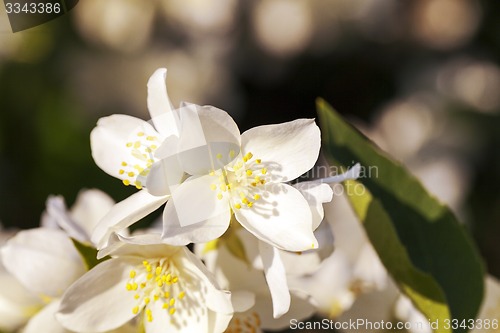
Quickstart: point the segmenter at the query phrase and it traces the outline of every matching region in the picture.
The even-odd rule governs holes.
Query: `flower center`
[[[118,173],[123,177],[123,184],[127,186],[133,185],[138,189],[142,189],[145,179],[149,173],[152,165],[156,160],[153,155],[154,151],[158,148],[159,142],[158,138],[154,135],[149,135],[146,133],[141,131],[136,133],[132,139],[132,140],[126,143],[126,148],[130,150],[130,159],[126,161],[121,161],[121,166]]]
[[[263,166],[261,159],[253,159],[253,153],[249,152],[233,163],[215,171],[210,172],[210,176],[214,176],[215,180],[210,186],[212,190],[216,193],[218,199],[221,200],[226,197],[229,198],[230,205],[235,209],[240,209],[244,207],[251,208],[255,202],[261,198],[261,195],[258,193],[262,186],[266,184],[268,173],[267,168]],[[221,158],[219,153],[216,158]]]
[[[161,302],[166,315],[172,316],[177,311],[175,306],[177,301],[182,301],[186,295],[184,288],[184,284],[179,279],[177,270],[171,262],[165,259],[149,261],[146,260],[139,266],[129,272],[130,278],[125,287],[127,291],[135,293],[134,297],[137,301],[137,305],[133,307],[132,311],[135,315],[143,308],[145,308],[146,317],[149,322],[153,321],[153,316],[149,305],[156,302]]]
[[[233,317],[229,324],[228,328],[226,329],[225,333],[259,333],[263,331],[260,328],[260,319],[259,315],[255,312],[249,313],[248,311],[243,313],[234,313]]]

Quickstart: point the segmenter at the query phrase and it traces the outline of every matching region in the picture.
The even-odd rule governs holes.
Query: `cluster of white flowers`
[[[49,196],[39,228],[20,231],[0,230],[0,332],[82,332],[149,333],[172,332],[209,333],[258,332],[283,329],[316,313],[343,321],[352,317],[391,320],[396,318],[410,322],[425,322],[425,318],[397,289],[350,209],[345,197],[339,197],[327,209],[325,223],[323,205],[333,200],[331,184],[360,177],[360,165],[355,165],[342,175],[300,182],[296,180],[315,166],[320,152],[320,131],[313,119],[300,119],[282,124],[259,126],[240,134],[239,128],[227,112],[213,107],[183,103],[176,110],[171,104],[166,87],[166,69],[157,69],[148,82],[148,106],[152,119],[148,122],[126,115],[114,115],[100,119],[91,134],[92,157],[100,168],[138,191],[118,204],[106,194],[96,189],[82,191],[70,210],[61,196]],[[488,320],[499,314],[499,282],[488,276],[486,298],[479,317]],[[163,214],[158,222],[146,229],[128,228],[164,205]],[[364,304],[372,304],[376,298],[377,307],[364,311]],[[410,332],[431,332],[427,328]]]
[[[317,311],[317,304],[307,291],[288,283],[314,273],[333,250],[333,238],[328,224],[323,223],[323,204],[332,200],[331,183],[358,178],[359,166],[339,176],[296,183],[292,182],[313,167],[318,159],[321,141],[319,128],[312,119],[300,119],[282,124],[259,126],[242,133],[227,112],[213,107],[182,103],[179,109],[172,108],[166,89],[166,69],[157,69],[148,82],[148,106],[152,119],[148,122],[126,115],[114,115],[100,119],[91,134],[92,155],[99,168],[139,191],[116,205],[107,195],[97,190],[82,191],[72,209],[68,210],[62,197],[50,197],[39,228],[17,232],[4,241],[1,249],[0,284],[0,330],[29,332],[259,332],[263,329],[287,328],[291,319],[302,320]],[[129,231],[128,227],[165,204],[161,221],[148,229]]]
[[[333,200],[330,184],[360,177],[360,165],[355,166],[342,175],[299,182],[294,181],[313,167],[318,159],[321,141],[319,128],[312,119],[301,119],[281,124],[255,127],[242,134],[228,113],[214,107],[182,103],[179,109],[173,108],[166,90],[166,69],[157,69],[148,82],[148,106],[152,119],[148,122],[126,115],[114,115],[100,119],[91,134],[92,155],[99,168],[139,191],[118,204],[100,190],[83,190],[73,207],[68,210],[62,196],[49,196],[39,229],[8,232],[0,229],[0,332],[147,332],[255,332],[288,328],[291,321],[303,320],[318,312],[335,318],[350,308],[359,294],[368,290],[382,290],[390,282],[386,272],[356,221],[349,221],[332,213],[324,220],[323,204]],[[147,229],[127,228],[164,205],[162,219]]]

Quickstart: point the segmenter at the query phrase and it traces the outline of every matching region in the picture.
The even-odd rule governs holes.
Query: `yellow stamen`
[[[246,162],[250,160],[253,156],[254,155],[250,152],[248,152],[243,158],[244,162]]]

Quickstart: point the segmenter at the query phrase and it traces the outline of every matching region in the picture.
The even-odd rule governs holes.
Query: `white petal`
[[[310,274],[314,274],[319,268],[323,260],[331,255],[334,249],[333,242],[333,235],[329,223],[323,223],[315,230],[314,234],[319,243],[319,248],[299,253],[284,251],[280,251],[281,258],[285,267],[288,276],[304,276]]]
[[[288,312],[279,318],[274,318],[272,315],[272,309],[270,305],[270,299],[263,297],[258,298],[255,308],[260,318],[262,328],[268,330],[282,330],[290,327],[290,320],[294,319],[300,321],[304,320],[312,316],[316,312],[316,308],[313,304],[313,300],[309,297],[301,293],[297,292],[291,291],[291,304]]]
[[[23,286],[19,282],[15,277],[4,271],[0,264],[0,331],[6,331],[10,332],[14,331],[26,323],[33,313],[35,311],[42,306],[41,300],[36,297]]]
[[[99,249],[105,246],[110,235],[114,232],[118,232],[121,230],[126,228],[142,218],[146,216],[158,208],[167,201],[168,197],[166,196],[154,196],[149,194],[147,190],[141,190],[115,205],[102,219],[93,231],[91,240]]]
[[[208,308],[213,311],[228,314],[233,313],[233,308],[232,306],[229,292],[221,290],[212,274],[207,269],[203,264],[200,259],[187,249],[183,248],[184,255],[182,258],[182,265],[185,272],[189,272],[193,276],[198,278],[203,285],[202,289],[206,290],[206,304]]]
[[[49,196],[46,203],[46,210],[47,214],[45,216],[44,223],[47,223],[50,219],[50,225],[54,224],[66,232],[68,236],[76,239],[82,242],[88,242],[90,239],[87,233],[77,222],[73,220],[68,211],[66,205],[62,196]]]
[[[244,312],[248,310],[254,306],[255,304],[255,300],[256,296],[253,292],[241,290],[236,290],[238,291],[232,291],[231,296],[231,302],[235,312]]]
[[[218,191],[211,188],[214,184],[214,180],[215,176],[207,176],[198,177],[191,177],[182,184],[173,192],[169,202],[169,207],[166,209],[174,209],[179,221],[180,226],[188,226],[209,220],[219,216],[227,216],[230,211],[227,193],[220,199],[217,197]]]
[[[88,240],[90,240],[90,236],[98,223],[109,211],[115,204],[114,200],[104,192],[97,189],[88,189],[80,192],[77,197],[75,203],[71,208],[71,213],[72,220],[78,224],[86,233]]]
[[[245,154],[251,152],[256,159],[261,159],[264,166],[266,166],[275,181],[283,182],[295,179],[312,168],[318,158],[320,147],[320,131],[313,119],[299,119],[297,120],[281,124],[260,126],[251,129],[243,133],[241,137],[242,153]]]
[[[208,332],[213,333],[226,332],[226,330],[233,316],[233,314],[229,314],[219,313],[211,311],[209,311],[208,314],[208,324],[209,328]]]
[[[342,174],[329,177],[320,179],[312,182],[319,182],[331,184],[338,183],[342,182],[346,180],[356,180],[360,175],[361,169],[361,165],[358,163],[352,167]]]
[[[388,273],[370,242],[366,242],[361,248],[356,262],[353,268],[354,279],[361,282],[366,286],[370,288],[374,288],[380,290],[386,288],[389,278]]]
[[[57,320],[65,327],[73,331],[86,332],[101,332],[117,328],[127,322],[135,316],[132,311],[137,302],[134,298],[134,292],[127,291],[125,287],[129,279],[129,272],[135,264],[140,264],[140,261],[136,262],[130,262],[120,259],[111,259],[101,263],[88,272],[78,280],[67,290],[62,299],[60,309],[56,316]]]
[[[90,138],[91,142],[92,155],[97,165],[104,171],[110,175],[123,180],[127,178],[127,172],[120,174],[120,169],[123,169],[122,162],[126,162],[130,165],[138,165],[146,169],[146,162],[135,157],[132,153],[132,147],[127,147],[127,143],[134,142],[141,138],[136,136],[139,133],[146,133],[141,137],[153,136],[158,137],[160,136],[152,126],[146,122],[140,119],[126,115],[116,114],[108,117],[100,118],[96,127],[92,130]]]
[[[192,175],[203,175],[208,173],[212,170],[216,170],[221,168],[232,160],[238,155],[240,146],[240,133],[236,124],[227,112],[211,106],[201,106],[190,104],[179,110],[181,119],[182,129],[179,140],[178,155],[185,172]]]
[[[15,236],[9,240],[1,250],[2,260],[7,270],[13,275],[28,289],[38,294],[54,297],[60,296],[69,285],[85,272],[85,270],[82,260],[68,237],[63,231],[42,228],[21,231]]]
[[[313,223],[312,224],[313,230],[317,229],[323,219],[324,215],[323,203],[330,202],[333,197],[333,192],[330,186],[326,184],[322,184],[307,182],[302,182],[292,185],[297,189],[298,189],[307,201],[311,209]]]
[[[212,181],[212,177],[208,176],[188,179],[175,190],[165,208],[163,219],[163,231],[162,238],[167,244],[176,245],[185,245],[189,243],[207,242],[220,236],[228,229],[230,218],[230,207],[226,196],[219,200],[216,192],[210,188]]]
[[[23,330],[23,333],[37,333],[41,332],[62,333],[71,333],[63,327],[61,325],[55,318],[55,315],[58,309],[60,304],[59,300],[52,302],[46,306],[31,319]]]
[[[310,207],[300,192],[291,186],[284,184],[271,184],[265,184],[265,189],[261,190],[260,194],[261,198],[255,202],[251,208],[243,207],[234,211],[236,218],[244,227],[258,238],[278,248],[289,251],[303,251],[317,248],[318,244],[314,236],[312,229],[312,220]]]
[[[167,94],[166,79],[167,69],[163,68],[158,68],[150,78],[147,85],[148,91],[147,103],[152,121],[157,130],[165,137],[172,135],[178,136],[179,132],[178,123],[179,122],[178,118],[173,111],[174,109]]]
[[[176,155],[165,157],[153,164],[146,179],[146,187],[149,193],[156,196],[170,195],[179,185],[181,183],[184,173],[182,168]],[[168,139],[164,141],[170,141]]]
[[[264,242],[259,242],[259,248],[263,263],[266,280],[271,294],[273,306],[273,318],[279,318],[289,310],[290,304],[290,294],[286,277],[286,272],[277,249]]]
[[[179,313],[178,311],[171,317],[165,309],[162,309],[162,302],[155,302],[149,307],[152,312],[153,321],[149,322],[144,312],[143,317],[144,327],[145,333],[153,333],[176,332],[184,332],[186,326],[183,324],[180,325],[178,320],[174,320],[179,318]]]
[[[108,246],[100,250],[97,257],[99,259],[108,255],[117,256],[132,256],[146,258],[151,258],[166,257],[173,256],[183,248],[163,244],[160,237],[160,234],[152,234],[148,233],[131,237],[125,237],[114,233],[110,238]]]

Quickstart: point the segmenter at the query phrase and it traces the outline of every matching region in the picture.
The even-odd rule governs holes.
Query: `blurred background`
[[[134,192],[100,170],[90,156],[89,134],[99,117],[124,112],[147,120],[146,82],[156,68],[168,67],[167,87],[174,106],[183,101],[217,106],[231,113],[242,131],[257,125],[287,121],[300,117],[315,117],[315,98],[323,97],[378,145],[404,164],[439,198],[451,207],[475,239],[491,274],[500,277],[500,78],[500,1],[484,0],[266,0],[248,1],[226,0],[81,0],[69,14],[41,26],[13,34],[4,11],[0,11],[0,220],[5,227],[37,227],[48,194],[62,194],[70,206],[81,188],[100,188],[119,201]]]

